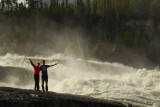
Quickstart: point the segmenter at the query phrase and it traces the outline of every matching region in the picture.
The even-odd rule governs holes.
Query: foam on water
[[[52,67],[48,69],[49,79],[49,90],[61,93],[68,93],[72,94],[89,96],[99,98],[106,99],[110,99],[117,100],[123,102],[129,102],[148,106],[152,106],[156,107],[160,106],[160,73],[158,69],[151,70],[143,69],[137,69],[130,67],[117,63],[102,62],[98,61],[78,59],[68,56],[66,56],[62,54],[57,54],[52,56],[46,57],[40,57],[36,56],[30,58],[35,59],[35,61],[43,59],[46,59],[46,63],[49,62],[50,64],[55,62],[56,60],[60,60],[60,63],[56,66]],[[33,74],[33,69],[28,60],[29,57],[10,54],[9,53],[4,56],[0,56],[0,66],[22,67],[23,68],[28,69],[30,73],[31,71]],[[29,85],[24,87],[27,88],[32,88],[33,83]],[[0,84],[2,86],[7,86],[8,84],[3,83],[3,80]],[[13,87],[17,87],[19,86],[15,86]]]

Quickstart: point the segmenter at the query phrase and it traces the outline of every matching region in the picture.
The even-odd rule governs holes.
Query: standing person
[[[34,64],[30,58],[29,60],[31,64],[34,68],[34,75],[35,85],[34,90],[40,91],[39,90],[39,78],[40,66],[39,68],[40,64],[41,63],[37,63],[37,65]]]
[[[54,63],[56,64],[50,65],[45,65],[45,60],[42,60],[43,65],[40,66],[40,68],[42,72],[42,91],[44,91],[44,81],[46,85],[45,89],[46,87],[46,92],[48,92],[48,75],[47,68],[50,67],[54,66],[58,64],[58,62]]]

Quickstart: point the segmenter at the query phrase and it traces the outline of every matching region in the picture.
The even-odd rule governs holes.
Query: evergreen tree
[[[87,15],[89,16],[91,13],[91,7],[90,0],[86,0],[87,10]]]
[[[7,10],[10,10],[12,4],[11,0],[5,0],[5,4],[7,5]]]
[[[16,11],[17,9],[17,1],[19,0],[12,0],[13,6]]]
[[[67,8],[68,6],[68,0],[65,0],[66,6]]]
[[[5,1],[3,0],[1,0],[1,9],[4,10],[5,8]]]

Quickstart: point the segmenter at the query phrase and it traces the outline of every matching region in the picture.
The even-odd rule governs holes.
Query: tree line
[[[159,49],[160,39],[159,35],[160,33],[160,0],[76,0],[72,3],[68,0],[62,0],[60,3],[59,0],[51,0],[48,2],[41,0],[25,0],[24,3],[18,3],[17,0],[1,0],[0,5],[0,17],[8,20],[16,26],[10,25],[16,28],[13,34],[18,35],[22,36],[15,36],[18,38],[16,39],[23,38],[23,33],[25,29],[30,29],[30,32],[30,33],[25,34],[31,37],[32,39],[37,37],[34,31],[30,28],[36,29],[36,20],[45,20],[45,28],[50,31],[57,32],[62,30],[65,26],[72,28],[79,27],[83,30],[85,38],[95,43],[111,42],[117,44],[122,44],[135,46],[142,47],[145,49],[152,46],[157,47],[156,49]],[[6,37],[10,34],[6,29],[6,33],[0,32],[1,39]],[[22,21],[28,21],[27,26],[31,27],[27,28],[20,27],[24,22]],[[37,22],[42,24],[39,25],[43,25],[41,21]],[[20,18],[21,20],[16,20]],[[5,24],[6,28],[8,26]],[[17,22],[21,21],[21,23]]]

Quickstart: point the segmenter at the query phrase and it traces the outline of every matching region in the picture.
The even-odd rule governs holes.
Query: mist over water
[[[46,59],[46,64],[54,64],[57,60],[59,64],[48,69],[49,81],[49,91],[60,93],[66,93],[78,95],[82,95],[96,98],[105,99],[147,106],[160,107],[160,69],[156,69],[149,70],[146,68],[138,69],[118,63],[109,63],[116,61],[122,62],[129,65],[139,67],[146,67],[150,68],[149,66],[159,65],[160,60],[158,56],[160,52],[159,25],[158,15],[159,5],[157,1],[142,1],[138,0],[130,1],[121,1],[111,0],[106,2],[105,0],[98,0],[101,2],[91,2],[86,5],[85,2],[89,0],[84,0],[84,3],[76,3],[77,0],[68,0],[68,4],[61,5],[63,0],[58,0],[58,4],[49,6],[50,0],[43,0],[49,7],[44,6],[36,8],[34,7],[28,8],[29,5],[23,0],[18,0],[18,3],[23,2],[27,8],[22,8],[20,4],[16,10],[12,9],[15,5],[7,4],[11,6],[9,10],[6,3],[4,7],[7,9],[2,10],[1,14],[0,33],[0,79],[0,86],[13,87],[27,89],[34,89],[34,81],[33,74],[34,70],[27,58],[31,58],[35,64],[43,59]],[[110,61],[108,62],[104,62],[97,60],[88,60],[93,57],[98,59]],[[41,89],[41,80],[40,82],[40,91]]]
[[[49,81],[49,91],[52,91],[60,93],[68,93],[72,94],[89,96],[97,98],[106,99],[110,99],[119,101],[124,102],[129,102],[143,105],[148,106],[156,106],[160,105],[160,73],[158,69],[151,70],[143,69],[137,69],[130,67],[117,63],[102,62],[94,60],[86,60],[69,56],[65,56],[65,55],[60,53],[47,57],[42,57],[34,56],[36,57],[22,56],[9,53],[3,56],[0,56],[0,67],[12,67],[17,68],[17,71],[11,69],[11,71],[5,71],[6,75],[0,78],[6,78],[8,79],[1,80],[0,83],[1,86],[9,86],[27,89],[33,89],[34,85],[33,74],[34,69],[33,68],[28,61],[28,58],[32,58],[35,63],[39,62],[43,59],[46,59],[46,64],[52,64],[56,61],[59,61],[59,64],[55,66],[48,69]],[[19,72],[13,76],[10,72]],[[24,71],[18,71],[20,68],[25,69]],[[21,85],[16,84],[17,82],[21,82]],[[23,81],[20,77],[25,77]],[[25,74],[19,73],[21,72]]]

